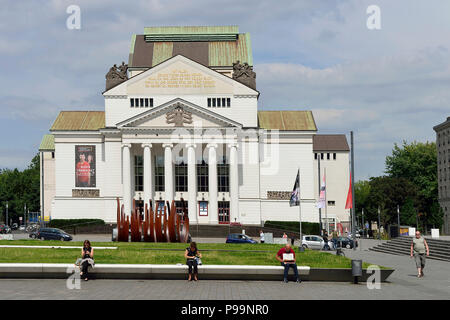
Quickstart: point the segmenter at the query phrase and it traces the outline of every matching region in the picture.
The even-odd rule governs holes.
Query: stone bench
[[[146,264],[96,264],[94,269],[90,269],[90,273],[97,279],[187,279],[188,266],[181,264],[176,265]],[[203,279],[226,280],[282,280],[284,268],[281,266],[259,266],[237,265],[202,265],[198,267],[199,278]],[[75,267],[73,264],[31,263],[0,263],[0,278],[67,278],[73,271]],[[309,275],[310,267],[306,266],[298,266],[298,270],[301,277]],[[293,271],[290,269],[289,275],[293,276]]]
[[[94,279],[187,279],[188,267],[182,264],[174,265],[148,264],[98,264],[90,272]],[[284,267],[278,266],[224,265],[202,265],[198,267],[199,279],[208,280],[237,280],[280,281],[283,279]],[[30,278],[67,279],[76,269],[77,273],[80,269],[71,264],[33,263],[0,263],[0,278]],[[353,280],[351,269],[341,269],[311,268],[308,266],[297,266],[301,280],[317,281],[340,282],[352,282]],[[385,282],[394,270],[392,269],[383,269],[381,272],[381,282]],[[359,281],[365,281],[370,275],[363,269],[363,275]],[[293,270],[289,270],[289,280],[293,280]]]

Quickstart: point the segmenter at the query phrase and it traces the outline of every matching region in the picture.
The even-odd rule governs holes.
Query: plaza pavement
[[[381,289],[368,289],[365,283],[354,284],[346,283],[314,282],[304,282],[300,285],[292,282],[285,284],[280,281],[225,281],[207,280],[196,282],[190,282],[179,280],[98,280],[86,282],[81,281],[81,289],[70,290],[66,288],[66,281],[55,279],[38,280],[28,279],[0,279],[0,299],[54,299],[58,300],[97,299],[105,300],[116,299],[138,300],[143,299],[185,300],[275,300],[342,299],[346,300],[363,299],[372,300],[385,299],[389,300],[426,299],[450,300],[450,263],[446,262],[428,259],[425,270],[425,277],[417,279],[414,261],[407,256],[399,256],[369,251],[369,247],[379,244],[379,240],[372,240],[364,239],[357,250],[344,250],[347,257],[354,259],[361,259],[367,262],[393,268],[395,272],[390,276],[388,283],[381,284]],[[196,241],[221,242],[224,239],[204,239],[200,238]],[[99,235],[97,240],[93,234],[87,236],[93,241],[105,241]],[[84,240],[87,235],[81,235]],[[190,291],[188,296],[185,291]]]

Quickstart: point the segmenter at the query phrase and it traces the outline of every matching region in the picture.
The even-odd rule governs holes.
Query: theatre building
[[[314,158],[313,143],[317,128],[311,111],[299,110],[282,111],[275,105],[273,111],[258,111],[258,100],[260,93],[257,88],[249,33],[240,33],[237,26],[219,27],[146,27],[143,34],[132,36],[128,63],[114,65],[106,74],[106,87],[102,94],[105,102],[104,111],[61,111],[41,144],[41,153],[44,170],[42,174],[42,212],[53,219],[96,218],[111,222],[116,221],[116,197],[124,204],[126,212],[130,212],[134,199],[139,207],[151,202],[156,211],[166,202],[173,200],[180,211],[182,198],[186,203],[191,224],[228,224],[233,221],[248,225],[258,225],[267,220],[299,221],[299,207],[289,207],[289,200],[299,168],[300,170],[301,213],[303,221],[318,222],[318,211],[316,207],[317,167]],[[337,155],[347,154],[336,170],[344,171],[342,184],[334,187],[348,190],[348,150],[341,144]],[[348,211],[342,207],[339,213],[347,220]],[[345,204],[345,199],[336,200],[335,204]]]

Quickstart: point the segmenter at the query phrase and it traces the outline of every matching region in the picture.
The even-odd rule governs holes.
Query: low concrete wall
[[[186,265],[181,265],[119,264],[98,264],[90,272],[95,279],[186,279],[188,270]],[[279,281],[283,280],[283,274],[284,268],[281,266],[255,266],[233,265],[203,265],[198,267],[199,274],[199,278],[203,279],[218,280],[257,280],[262,281],[266,280]],[[80,270],[72,264],[28,263],[4,263],[0,265],[0,278],[50,278],[66,279],[75,271]],[[317,281],[329,281],[352,282],[353,278],[351,273],[351,269],[312,269],[307,266],[298,266],[299,273],[302,280]],[[381,281],[385,281],[394,270],[382,270]],[[369,275],[364,271],[360,281],[365,281]],[[289,270],[289,279],[293,280],[293,271]]]

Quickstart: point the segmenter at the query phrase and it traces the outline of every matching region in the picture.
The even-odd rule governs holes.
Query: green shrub
[[[281,229],[293,232],[299,232],[299,222],[291,221],[265,221],[264,227],[267,227]],[[320,233],[320,227],[319,223],[303,222],[302,223],[302,233],[305,234],[319,235]]]
[[[105,224],[104,220],[98,219],[52,219],[49,223],[48,227],[59,228],[64,229],[62,228],[73,227],[88,226],[101,225],[105,225]]]

